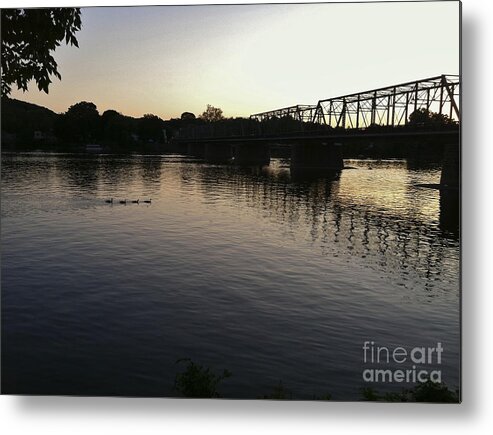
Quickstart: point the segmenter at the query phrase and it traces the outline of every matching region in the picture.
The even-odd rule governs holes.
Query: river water
[[[233,374],[218,387],[223,397],[254,398],[269,394],[280,381],[292,398],[307,399],[331,394],[334,400],[360,399],[360,388],[370,385],[363,380],[363,343],[367,341],[387,347],[444,346],[440,368],[443,380],[451,387],[459,387],[460,335],[459,243],[457,232],[446,225],[448,212],[440,209],[439,191],[417,186],[440,181],[440,167],[419,168],[404,161],[349,160],[339,179],[291,179],[288,162],[273,158],[270,167],[262,169],[212,165],[179,155],[149,156],[97,156],[58,154],[3,154],[1,203],[2,273],[2,388],[4,393],[158,396],[175,396],[174,375],[185,368],[177,359],[188,358],[219,373],[226,368]],[[142,200],[139,204],[119,204],[122,198]],[[371,384],[385,392],[396,385]],[[113,205],[104,202],[110,197],[115,198]],[[151,205],[141,202],[152,197]]]

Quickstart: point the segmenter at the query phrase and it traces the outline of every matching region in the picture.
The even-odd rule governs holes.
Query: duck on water
[[[129,202],[134,204],[138,204],[141,202],[140,199],[134,200],[130,200],[124,199],[119,201],[120,204],[125,204],[125,205]],[[105,203],[112,204],[113,204],[113,198],[111,198],[105,200]],[[152,202],[152,199],[147,199],[149,200],[143,200],[142,202],[149,204],[153,203]]]

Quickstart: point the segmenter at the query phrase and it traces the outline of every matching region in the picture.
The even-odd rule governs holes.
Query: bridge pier
[[[251,142],[249,143],[243,143],[235,144],[233,148],[234,164],[242,166],[266,166],[270,164],[270,152],[269,147],[266,143]]]
[[[196,157],[203,158],[205,154],[205,144],[203,143],[192,142],[187,144],[187,154],[191,155]]]
[[[226,143],[207,143],[205,146],[205,151],[204,156],[206,161],[212,163],[229,163],[232,158],[232,148],[230,144]]]
[[[451,189],[458,189],[460,184],[460,147],[458,143],[450,143],[444,145],[443,152],[443,159],[441,176],[440,183],[440,188]]]
[[[459,190],[440,189],[440,203],[439,225],[441,229],[455,234],[459,234],[460,228],[460,199]]]
[[[341,144],[329,143],[315,143],[311,144],[295,144],[292,146],[291,161],[291,171],[299,173],[305,172],[308,173],[319,173],[321,174],[329,172],[339,171],[343,169],[342,147]]]

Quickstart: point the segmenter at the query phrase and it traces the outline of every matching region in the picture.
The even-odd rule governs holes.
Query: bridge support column
[[[187,148],[187,154],[197,157],[203,158],[205,153],[205,147],[204,143],[200,143],[192,142],[193,143],[188,143]]]
[[[270,164],[270,150],[268,144],[251,142],[249,143],[241,143],[233,145],[234,164],[242,166],[265,166]]]
[[[342,146],[339,144],[316,143],[312,144],[296,144],[292,146],[291,161],[291,172],[295,171],[299,173],[305,172],[308,173],[319,173],[339,171],[343,169]]]
[[[232,158],[232,146],[228,143],[209,143],[205,145],[205,161],[212,163],[229,163]]]
[[[444,230],[449,231],[455,234],[459,234],[460,218],[460,147],[458,143],[450,143],[444,145],[443,150],[444,150],[442,168],[440,183],[440,227]]]
[[[460,179],[460,147],[458,143],[453,143],[449,144],[445,144],[443,150],[444,150],[441,176],[440,183],[441,188],[455,189],[459,189]]]
[[[440,208],[439,225],[441,229],[455,234],[459,234],[460,226],[460,200],[459,189],[440,189]]]

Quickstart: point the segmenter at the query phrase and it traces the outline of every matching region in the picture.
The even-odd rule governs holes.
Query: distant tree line
[[[100,114],[95,103],[83,101],[70,106],[66,112],[58,114],[44,107],[3,96],[1,101],[2,141],[3,148],[30,149],[53,149],[65,151],[83,150],[86,144],[100,144],[109,151],[120,152],[153,152],[163,150],[170,140],[188,128],[211,125],[227,121],[224,117],[221,109],[208,105],[205,111],[197,118],[192,112],[183,112],[180,118],[173,118],[166,121],[154,114],[146,114],[139,118],[128,116],[112,109],[107,110]]]
[[[64,114],[58,115],[54,128],[54,133],[61,143],[70,144],[83,144],[96,143],[104,145],[117,151],[130,151],[134,150],[151,151],[155,149],[157,145],[164,143],[166,139],[165,126],[164,120],[154,114],[145,114],[140,119],[124,115],[115,110],[106,110],[100,115],[95,104],[84,101],[73,105]]]
[[[43,107],[13,99],[2,97],[2,142],[4,146],[14,145],[21,149],[25,148],[54,149],[72,151],[82,149],[85,145],[96,143],[106,147],[110,150],[119,152],[134,151],[156,151],[166,140],[166,132],[165,121],[156,115],[146,114],[140,118],[136,118],[124,115],[115,110],[107,110],[100,115],[95,104],[91,102],[82,101],[69,107],[65,113],[57,114]]]

